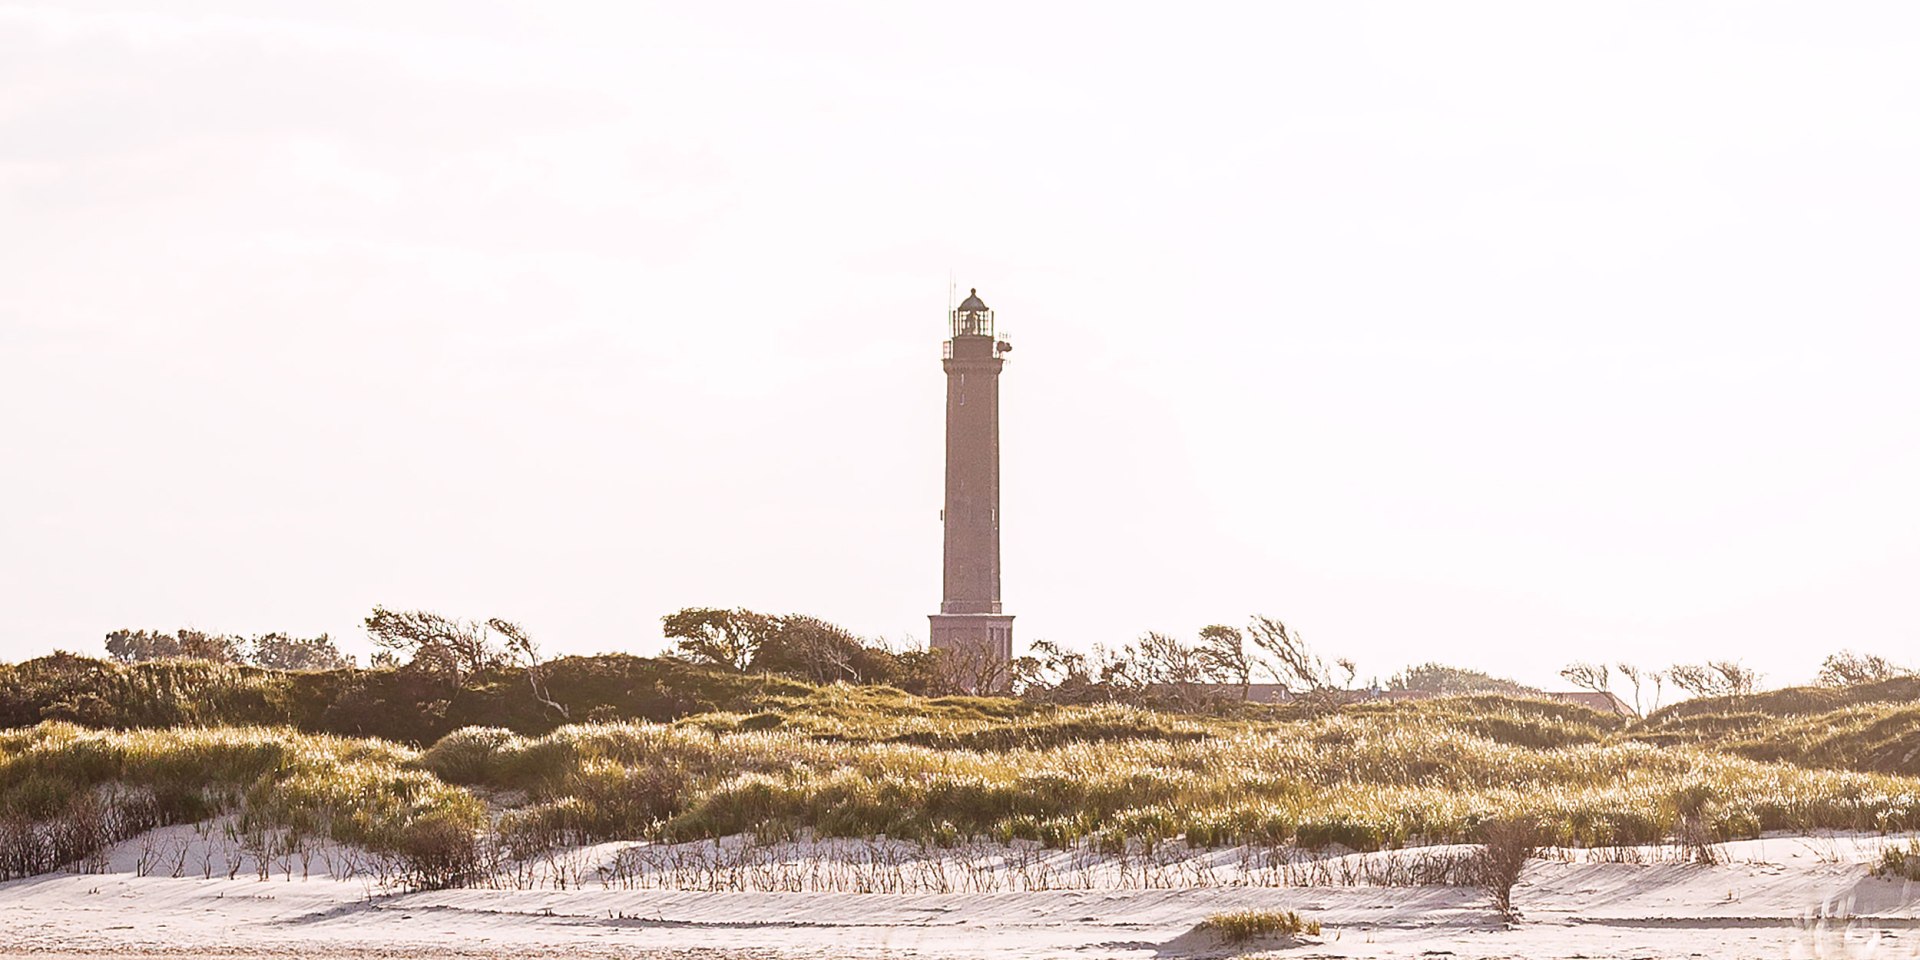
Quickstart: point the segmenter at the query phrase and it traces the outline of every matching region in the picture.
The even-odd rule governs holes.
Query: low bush
[[[1478,884],[1488,893],[1496,910],[1510,923],[1519,920],[1519,913],[1513,904],[1512,893],[1528,862],[1537,856],[1540,842],[1540,830],[1535,823],[1525,820],[1495,820],[1482,825],[1479,831],[1480,845],[1472,862],[1472,871]]]

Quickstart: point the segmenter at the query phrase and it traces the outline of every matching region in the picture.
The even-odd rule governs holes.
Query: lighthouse
[[[978,693],[1007,687],[1012,647],[1012,616],[1001,611],[1000,513],[999,379],[1010,345],[996,333],[994,314],[972,289],[967,298],[950,313],[950,336],[943,346],[943,366],[947,380],[943,584],[940,612],[930,616],[930,648],[938,654],[951,682]]]

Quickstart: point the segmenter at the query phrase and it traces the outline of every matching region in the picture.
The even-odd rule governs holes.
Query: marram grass
[[[778,729],[727,732],[701,723],[580,725],[531,739],[481,729],[456,732],[423,753],[420,765],[462,782],[526,792],[530,803],[509,819],[557,842],[643,836],[689,839],[747,832],[944,840],[972,837],[1036,840],[1056,846],[1088,841],[1115,847],[1183,838],[1198,845],[1291,843],[1368,849],[1470,839],[1481,821],[1520,817],[1542,822],[1553,842],[1586,845],[1648,843],[1672,836],[1683,816],[1720,838],[1751,836],[1762,830],[1828,828],[1895,830],[1920,827],[1920,780],[1763,762],[1701,749],[1572,737],[1567,745],[1535,747],[1492,739],[1483,721],[1460,723],[1442,712],[1356,713],[1285,722],[1207,723],[1196,736],[1167,736],[1167,721],[1147,712],[1088,707],[1055,712],[1058,724],[1111,730],[1120,718],[1141,714],[1151,733],[1138,738],[1059,739],[1044,732],[1042,719],[1022,716],[999,724],[1022,732],[1002,749],[979,748],[993,724],[949,731],[934,747],[923,734],[889,741]]]
[[[243,828],[322,837],[411,858],[439,882],[454,882],[479,845],[525,857],[565,844],[632,838],[683,840],[733,835],[887,837],[946,845],[975,838],[1122,851],[1177,840],[1204,847],[1244,844],[1375,849],[1473,839],[1488,820],[1521,819],[1541,824],[1546,843],[1596,846],[1660,842],[1679,835],[1731,840],[1769,830],[1920,828],[1920,778],[1756,759],[1706,742],[1644,743],[1615,719],[1566,705],[1483,697],[1358,708],[1314,716],[1261,711],[1235,719],[1173,715],[1129,707],[1037,707],[963,698],[921,700],[896,692],[826,688],[795,696],[763,713],[714,712],[671,723],[577,723],[534,738],[495,728],[461,728],[420,752],[393,743],[256,727],[177,728],[116,732],[52,722],[0,734],[0,873],[33,872],[147,826],[233,813]],[[16,855],[5,853],[57,834],[71,839]],[[90,824],[61,833],[48,824]]]
[[[1244,943],[1260,937],[1275,936],[1319,936],[1322,931],[1321,924],[1290,910],[1248,910],[1213,914],[1199,924],[1197,929],[1215,936],[1228,943]]]
[[[301,734],[286,729],[243,727],[100,731],[56,722],[0,733],[0,876],[39,872],[90,854],[92,848],[156,826],[234,813],[243,832],[270,832],[325,838],[401,855],[422,851],[423,829],[453,823],[470,837],[484,822],[484,807],[474,795],[415,767],[416,751],[382,741]]]

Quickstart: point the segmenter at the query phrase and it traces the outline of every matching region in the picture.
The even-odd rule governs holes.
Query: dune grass
[[[1180,839],[1201,846],[1253,843],[1370,850],[1430,842],[1471,841],[1487,820],[1516,819],[1542,824],[1543,842],[1590,846],[1661,842],[1684,826],[1718,840],[1745,837],[1770,829],[1909,829],[1920,825],[1920,780],[1863,773],[1806,769],[1685,747],[1590,739],[1593,726],[1511,700],[1477,712],[1471,705],[1333,714],[1308,719],[1243,722],[1173,718],[1122,707],[1062,708],[1007,719],[923,718],[895,736],[878,740],[864,719],[847,731],[827,729],[814,717],[805,732],[707,721],[569,726],[535,739],[478,729],[458,731],[426,750],[419,764],[448,780],[527,794],[507,824],[528,845],[642,836],[681,840],[737,834],[875,836],[945,842],[974,837],[1035,840],[1054,847],[1090,842],[1113,850]],[[1490,724],[1485,712],[1511,714]]]
[[[442,858],[449,854],[434,847],[455,836],[466,848],[484,820],[484,805],[474,796],[415,766],[416,752],[384,741],[309,735],[283,729],[242,727],[123,731],[90,730],[60,721],[0,734],[0,877],[42,873],[89,855],[100,847],[156,826],[234,813],[241,833],[321,837],[407,857]]]
[[[1292,910],[1248,910],[1213,914],[1198,925],[1197,930],[1209,933],[1230,944],[1245,943],[1260,937],[1278,936],[1321,935],[1322,927],[1318,921],[1305,918]]]
[[[1243,844],[1372,850],[1441,842],[1476,842],[1489,822],[1537,823],[1541,845],[1705,844],[1775,830],[1920,828],[1920,778],[1782,762],[1697,734],[1731,709],[1662,717],[1638,726],[1581,707],[1544,701],[1472,697],[1323,709],[1252,709],[1229,716],[1183,716],[1124,706],[1041,706],[994,698],[920,698],[884,688],[762,688],[750,709],[711,710],[671,722],[578,723],[531,736],[492,726],[455,729],[421,752],[395,743],[256,726],[99,731],[57,721],[0,734],[0,874],[43,871],[146,826],[234,813],[243,828],[321,836],[406,858],[428,882],[454,882],[479,847],[523,858],[571,844],[617,839],[691,840],[745,834],[766,838],[883,836],[938,845],[1017,840],[1117,852],[1179,841],[1201,848]],[[1904,706],[1821,703],[1814,707],[1881,714]],[[1788,716],[1784,728],[1825,712]]]
[[[1806,766],[1920,775],[1920,684],[1903,679],[1837,690],[1801,689],[1771,692],[1750,697],[1694,701],[1655,714],[1628,732],[1630,738],[1660,745],[1693,744],[1756,759],[1784,761]]]

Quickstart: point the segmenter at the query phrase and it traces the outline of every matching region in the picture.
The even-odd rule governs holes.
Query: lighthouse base
[[[930,650],[938,656],[942,678],[955,689],[971,693],[1006,692],[1010,686],[1013,615],[1001,614],[930,614]]]

